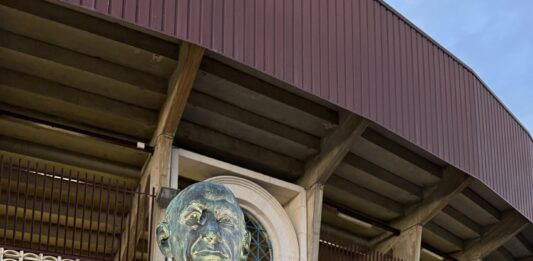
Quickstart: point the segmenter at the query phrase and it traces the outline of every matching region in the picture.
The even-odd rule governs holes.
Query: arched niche
[[[179,178],[185,178],[196,181],[202,181],[206,180],[217,181],[230,187],[240,200],[241,205],[259,220],[269,234],[274,252],[274,261],[307,261],[307,203],[305,189],[295,184],[280,180],[264,174],[247,169],[222,161],[180,148],[174,148],[172,154],[171,174],[168,180],[172,187],[177,187]]]
[[[243,178],[232,176],[218,176],[205,180],[216,183],[223,184],[229,188],[235,195],[241,206],[253,215],[263,226],[267,232],[271,241],[274,260],[300,260],[299,245],[298,239],[295,228],[285,210],[277,200],[267,191],[257,184],[249,180]]]

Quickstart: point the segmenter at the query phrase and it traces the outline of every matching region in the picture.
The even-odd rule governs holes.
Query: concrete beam
[[[336,168],[342,161],[348,153],[358,137],[359,138],[370,123],[361,117],[351,114],[346,115],[338,127],[322,139],[321,149],[319,154],[307,160],[305,173],[296,183],[308,189],[316,183],[325,184]]]
[[[363,138],[387,150],[408,162],[416,166],[421,169],[426,171],[430,174],[437,177],[441,177],[442,173],[441,168],[437,165],[425,158],[397,143],[391,140],[374,130],[370,129],[363,134]]]
[[[442,210],[444,209],[453,198],[467,188],[474,179],[471,177],[451,167],[445,168],[443,177],[439,183],[433,187],[424,199],[419,203],[415,204],[409,208],[405,217],[399,220],[393,222],[392,226],[397,228],[403,230],[415,225],[423,225],[428,222]]]
[[[481,226],[464,214],[454,208],[450,206],[447,206],[442,210],[445,215],[447,215],[455,220],[461,224],[468,229],[474,232],[479,235],[481,235],[482,230]]]
[[[463,194],[467,199],[471,201],[477,205],[484,211],[495,218],[499,220],[501,219],[501,215],[500,211],[496,208],[489,202],[483,198],[481,196],[471,189],[466,188]]]
[[[336,176],[332,176],[326,187],[326,194],[328,194],[328,198],[340,203],[348,207],[357,206],[356,209],[363,209],[367,208],[364,213],[381,218],[377,213],[386,212],[385,216],[402,216],[404,213],[404,206],[393,200],[357,184],[352,183],[346,179]]]
[[[76,89],[43,79],[5,69],[0,69],[0,91],[2,95],[0,98],[1,102],[15,106],[22,106],[28,109],[42,112],[75,122],[137,137],[144,138],[148,137],[155,127],[157,115],[154,111],[142,108],[121,102],[102,96],[82,91]]]
[[[430,190],[426,197],[420,202],[408,208],[405,216],[391,223],[391,225],[399,230],[404,231],[414,226],[419,225],[423,226],[427,223],[448,205],[448,204],[455,196],[463,191],[473,180],[473,178],[451,167],[447,167],[440,182],[432,188]],[[385,234],[373,240],[376,249],[383,252],[387,252],[395,245],[399,242],[399,237],[391,237],[391,233],[383,233]]]
[[[288,180],[294,179],[303,172],[303,166],[302,162],[295,159],[272,151],[250,143],[221,133],[210,129],[184,120],[181,124],[176,137],[179,143],[184,147],[193,146],[197,149],[200,148],[200,152],[222,160],[234,163],[242,166],[248,168],[271,174],[276,177]]]
[[[43,123],[39,124],[26,120],[2,115],[0,118],[0,135],[12,138],[55,148],[67,152],[72,152],[104,160],[110,162],[118,162],[123,164],[140,168],[144,163],[149,153],[134,148],[122,146],[122,144],[110,143],[106,140],[91,137],[75,132],[51,126]],[[21,153],[25,150],[21,147]]]
[[[157,128],[154,133],[150,144],[155,145],[157,138],[161,135],[167,135],[171,137],[174,137],[184,110],[201,62],[202,60],[205,49],[194,44],[182,43],[180,47],[180,52],[178,65],[168,82],[168,96],[160,112]]]
[[[442,227],[432,222],[430,222],[424,226],[424,229],[445,241],[449,244],[455,247],[455,249],[462,249],[464,245],[463,240],[450,232]]]
[[[467,243],[463,251],[454,254],[453,256],[459,260],[470,260],[478,258],[481,259],[485,257],[500,247],[517,234],[521,232],[530,222],[519,213],[513,210],[509,211],[504,213],[500,222],[490,226],[482,236]]]
[[[206,58],[202,63],[201,69],[206,72],[217,76],[221,78],[239,85],[267,97],[278,101],[297,109],[302,112],[311,115],[316,118],[335,126],[338,122],[337,113],[333,110],[302,97],[273,85],[267,82],[215,60],[214,59]]]
[[[42,166],[46,165],[51,166],[56,166],[57,169],[63,168],[83,173],[88,172],[97,176],[102,176],[108,178],[112,178],[126,183],[129,185],[136,184],[140,175],[140,167],[137,167],[94,157],[71,151],[63,150],[49,146],[42,145],[17,139],[15,139],[0,135],[0,149],[5,150],[4,154],[8,155],[14,158],[23,158],[23,161],[27,160],[31,162],[38,162]]]
[[[415,196],[422,199],[422,189],[416,185],[381,167],[375,164],[352,153],[348,153],[345,158],[344,162],[349,164],[354,167],[360,170],[370,174],[397,188]]]
[[[20,1],[1,0],[0,4],[47,19],[72,27],[119,42],[152,52],[159,55],[175,59],[178,57],[178,46],[174,43],[160,39],[159,37],[153,36],[144,32],[126,27],[117,23],[105,20],[95,16],[87,14],[49,2],[36,0]]]
[[[518,234],[516,237],[520,243],[521,244],[532,254],[533,254],[533,244],[522,234]]]
[[[320,144],[320,139],[307,133],[280,123],[249,111],[245,110],[206,94],[193,90],[188,101],[191,105],[203,108],[213,113],[219,114],[257,129],[263,131],[273,134],[305,147],[318,151]]]
[[[170,58],[130,45],[135,43],[126,44],[76,28],[28,13],[4,6],[0,5],[0,17],[2,17],[2,23],[0,23],[0,28],[10,31],[17,34],[48,43],[105,60],[164,78],[168,78],[177,64],[177,57]],[[79,13],[82,17],[85,14]]]
[[[515,258],[511,252],[504,247],[503,246],[501,247],[497,250],[505,259],[506,260],[515,260]]]
[[[137,86],[137,89],[147,89],[156,92],[160,92],[164,91],[166,87],[166,83],[164,78],[157,77],[147,73],[136,70],[100,59],[72,51],[56,46],[19,35],[0,29],[0,47],[42,59],[52,61],[65,66],[74,68],[99,76],[104,77],[118,81],[127,83],[132,86]]]

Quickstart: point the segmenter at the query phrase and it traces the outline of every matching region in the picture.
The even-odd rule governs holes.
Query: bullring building
[[[252,243],[248,260],[468,260],[533,260],[533,140],[529,133],[480,79],[475,72],[381,0],[52,0],[0,1],[0,260],[164,260],[156,244],[155,229],[174,193],[196,182],[207,180],[226,185],[235,195],[244,211]]]

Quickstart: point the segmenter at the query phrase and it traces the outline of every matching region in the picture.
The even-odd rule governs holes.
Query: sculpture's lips
[[[215,250],[211,250],[207,249],[205,250],[201,250],[195,251],[194,250],[193,255],[198,256],[216,256],[224,259],[228,259],[229,258],[228,255],[220,251]]]

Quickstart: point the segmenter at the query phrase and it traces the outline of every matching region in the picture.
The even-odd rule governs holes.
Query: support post
[[[153,156],[150,161],[147,174],[150,180],[150,187],[155,188],[157,192],[162,187],[167,187],[170,183],[170,175],[171,155],[173,139],[167,136],[161,136],[156,139],[156,144]],[[155,232],[157,226],[161,220],[165,213],[165,209],[161,208],[155,201],[153,206],[152,204],[153,212],[149,222],[153,227],[151,231],[153,231],[151,235],[151,254],[148,260],[163,261],[166,259],[159,249]]]
[[[352,113],[347,112],[342,115],[341,123],[335,130],[324,137],[321,142],[321,149],[319,153],[307,160],[304,175],[299,179],[297,183],[306,189],[307,201],[307,249],[308,251],[307,260],[312,261],[318,260],[321,223],[323,191],[324,185],[344,158],[349,152],[355,142],[361,135],[369,124],[368,121]]]
[[[407,261],[416,261],[420,260],[421,248],[422,237],[422,233],[423,227],[420,225],[416,225],[404,231],[399,237],[398,243],[392,248],[393,253],[395,257]]]
[[[307,190],[306,189],[307,205],[307,246],[308,256],[307,260],[318,260],[319,248],[320,233],[321,227],[322,207],[323,197],[323,184],[316,184]]]
[[[180,46],[178,61],[178,65],[168,81],[168,95],[166,100],[161,108],[157,127],[150,143],[154,148],[154,153],[149,159],[143,170],[143,176],[141,180],[147,180],[149,183],[149,188],[155,188],[157,194],[161,187],[166,187],[170,186],[170,177],[172,146],[175,134],[192,88],[196,75],[201,63],[205,49],[196,45],[183,42]],[[151,245],[151,255],[148,260],[158,261],[162,261],[166,259],[159,250],[155,233],[155,227],[153,227],[151,236],[149,234]],[[154,210],[149,222],[153,226],[157,226],[166,211],[157,205],[150,205]]]

